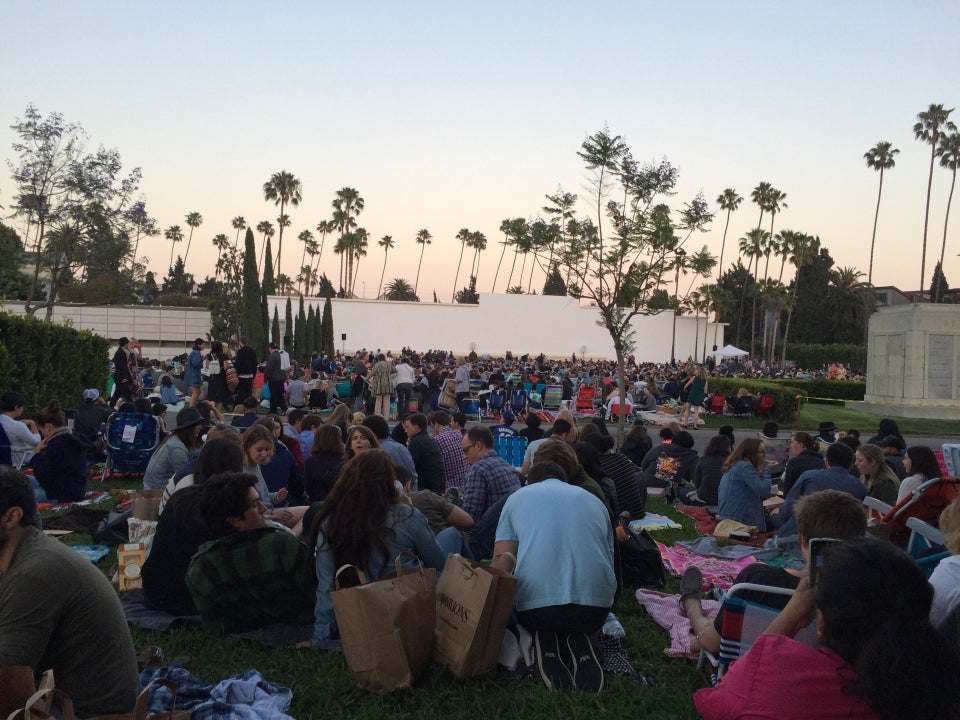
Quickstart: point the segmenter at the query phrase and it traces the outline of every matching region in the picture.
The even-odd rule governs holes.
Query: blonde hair
[[[579,434],[577,420],[571,411],[567,410],[562,410],[557,413],[556,420],[562,419],[567,421],[570,425],[573,430]]]
[[[899,487],[899,480],[894,473],[885,462],[883,452],[878,446],[871,444],[863,444],[855,451],[874,464],[874,471],[869,475],[866,474],[862,475],[862,480],[868,489],[882,476],[888,474],[893,477],[896,482],[897,487]]]
[[[366,417],[363,412],[358,411],[358,412],[353,413],[351,420],[352,424],[358,425],[362,423]]]
[[[939,529],[943,535],[946,547],[954,554],[960,553],[960,497],[953,501],[944,509],[939,517]]]

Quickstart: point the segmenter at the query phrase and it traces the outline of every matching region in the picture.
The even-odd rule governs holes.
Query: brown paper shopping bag
[[[459,678],[472,677],[495,671],[499,652],[512,607],[517,581],[512,575],[473,562],[457,554],[449,554],[437,588],[437,625],[433,659]]]
[[[436,622],[436,570],[420,568],[404,569],[398,556],[395,576],[368,583],[362,572],[355,568],[361,585],[340,589],[340,574],[352,566],[347,565],[338,569],[331,598],[347,664],[357,685],[380,694],[385,694],[411,685],[428,665],[431,656]]]

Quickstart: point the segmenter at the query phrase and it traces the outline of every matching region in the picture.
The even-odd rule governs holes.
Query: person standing
[[[388,361],[384,355],[380,354],[370,373],[370,382],[372,391],[376,399],[376,403],[374,413],[388,419],[390,415],[390,400],[393,393],[393,378],[397,372],[395,367]]]
[[[204,361],[203,356],[204,340],[196,337],[193,348],[188,357],[184,373],[184,382],[190,389],[190,399],[188,405],[190,407],[195,407],[200,399],[200,394],[202,383],[202,375],[201,371]]]
[[[252,395],[253,385],[258,366],[258,359],[255,350],[248,345],[248,339],[242,335],[239,340],[239,344],[234,363],[239,382],[236,392],[237,399],[241,402]]]
[[[406,356],[401,356],[400,362],[395,366],[398,415],[401,419],[410,412],[409,407],[415,380],[415,373]]]
[[[265,379],[268,385],[270,396],[270,413],[282,413],[284,409],[284,384],[287,378],[286,372],[282,368],[282,361],[277,343],[271,342],[269,346],[269,354],[266,361],[264,373]]]
[[[134,382],[130,372],[130,363],[128,355],[129,338],[121,337],[118,342],[118,347],[112,359],[114,383],[114,388],[110,402],[111,408],[116,408],[120,401],[133,399]]]
[[[208,373],[208,389],[207,398],[219,412],[223,412],[223,404],[229,393],[226,381],[226,370],[230,365],[228,356],[224,353],[224,349],[221,341],[213,341],[210,352],[203,361]]]
[[[455,384],[456,400],[458,409],[463,413],[463,401],[469,398],[470,394],[470,364],[463,358],[458,358],[455,376]]]

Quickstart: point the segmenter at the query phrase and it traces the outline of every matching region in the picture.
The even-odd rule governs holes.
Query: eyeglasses
[[[465,455],[468,454],[469,450],[475,447],[476,447],[477,443],[475,443],[462,447],[463,452]]]

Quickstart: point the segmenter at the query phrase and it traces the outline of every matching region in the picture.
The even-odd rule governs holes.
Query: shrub
[[[753,396],[768,394],[774,396],[774,405],[771,415],[775,422],[789,422],[796,418],[797,405],[796,394],[807,396],[806,391],[793,386],[789,386],[782,382],[778,383],[762,380],[756,380],[741,378],[731,378],[711,377],[708,384],[709,390],[722,392],[730,399],[735,399],[738,391],[741,387],[747,389]]]
[[[809,397],[820,398],[861,401],[864,399],[866,383],[861,381],[844,381],[820,379],[776,379],[769,381],[775,383],[803,390]]]
[[[58,398],[66,409],[80,403],[83,389],[95,386],[105,394],[109,375],[109,341],[88,331],[79,331],[66,325],[55,324],[31,317],[17,317],[0,312],[0,392],[15,389],[25,394],[30,412],[36,412],[51,398]]]
[[[801,368],[818,370],[831,363],[843,363],[848,364],[854,369],[865,370],[867,350],[865,345],[857,344],[811,344],[789,343],[787,347],[786,358]]]

